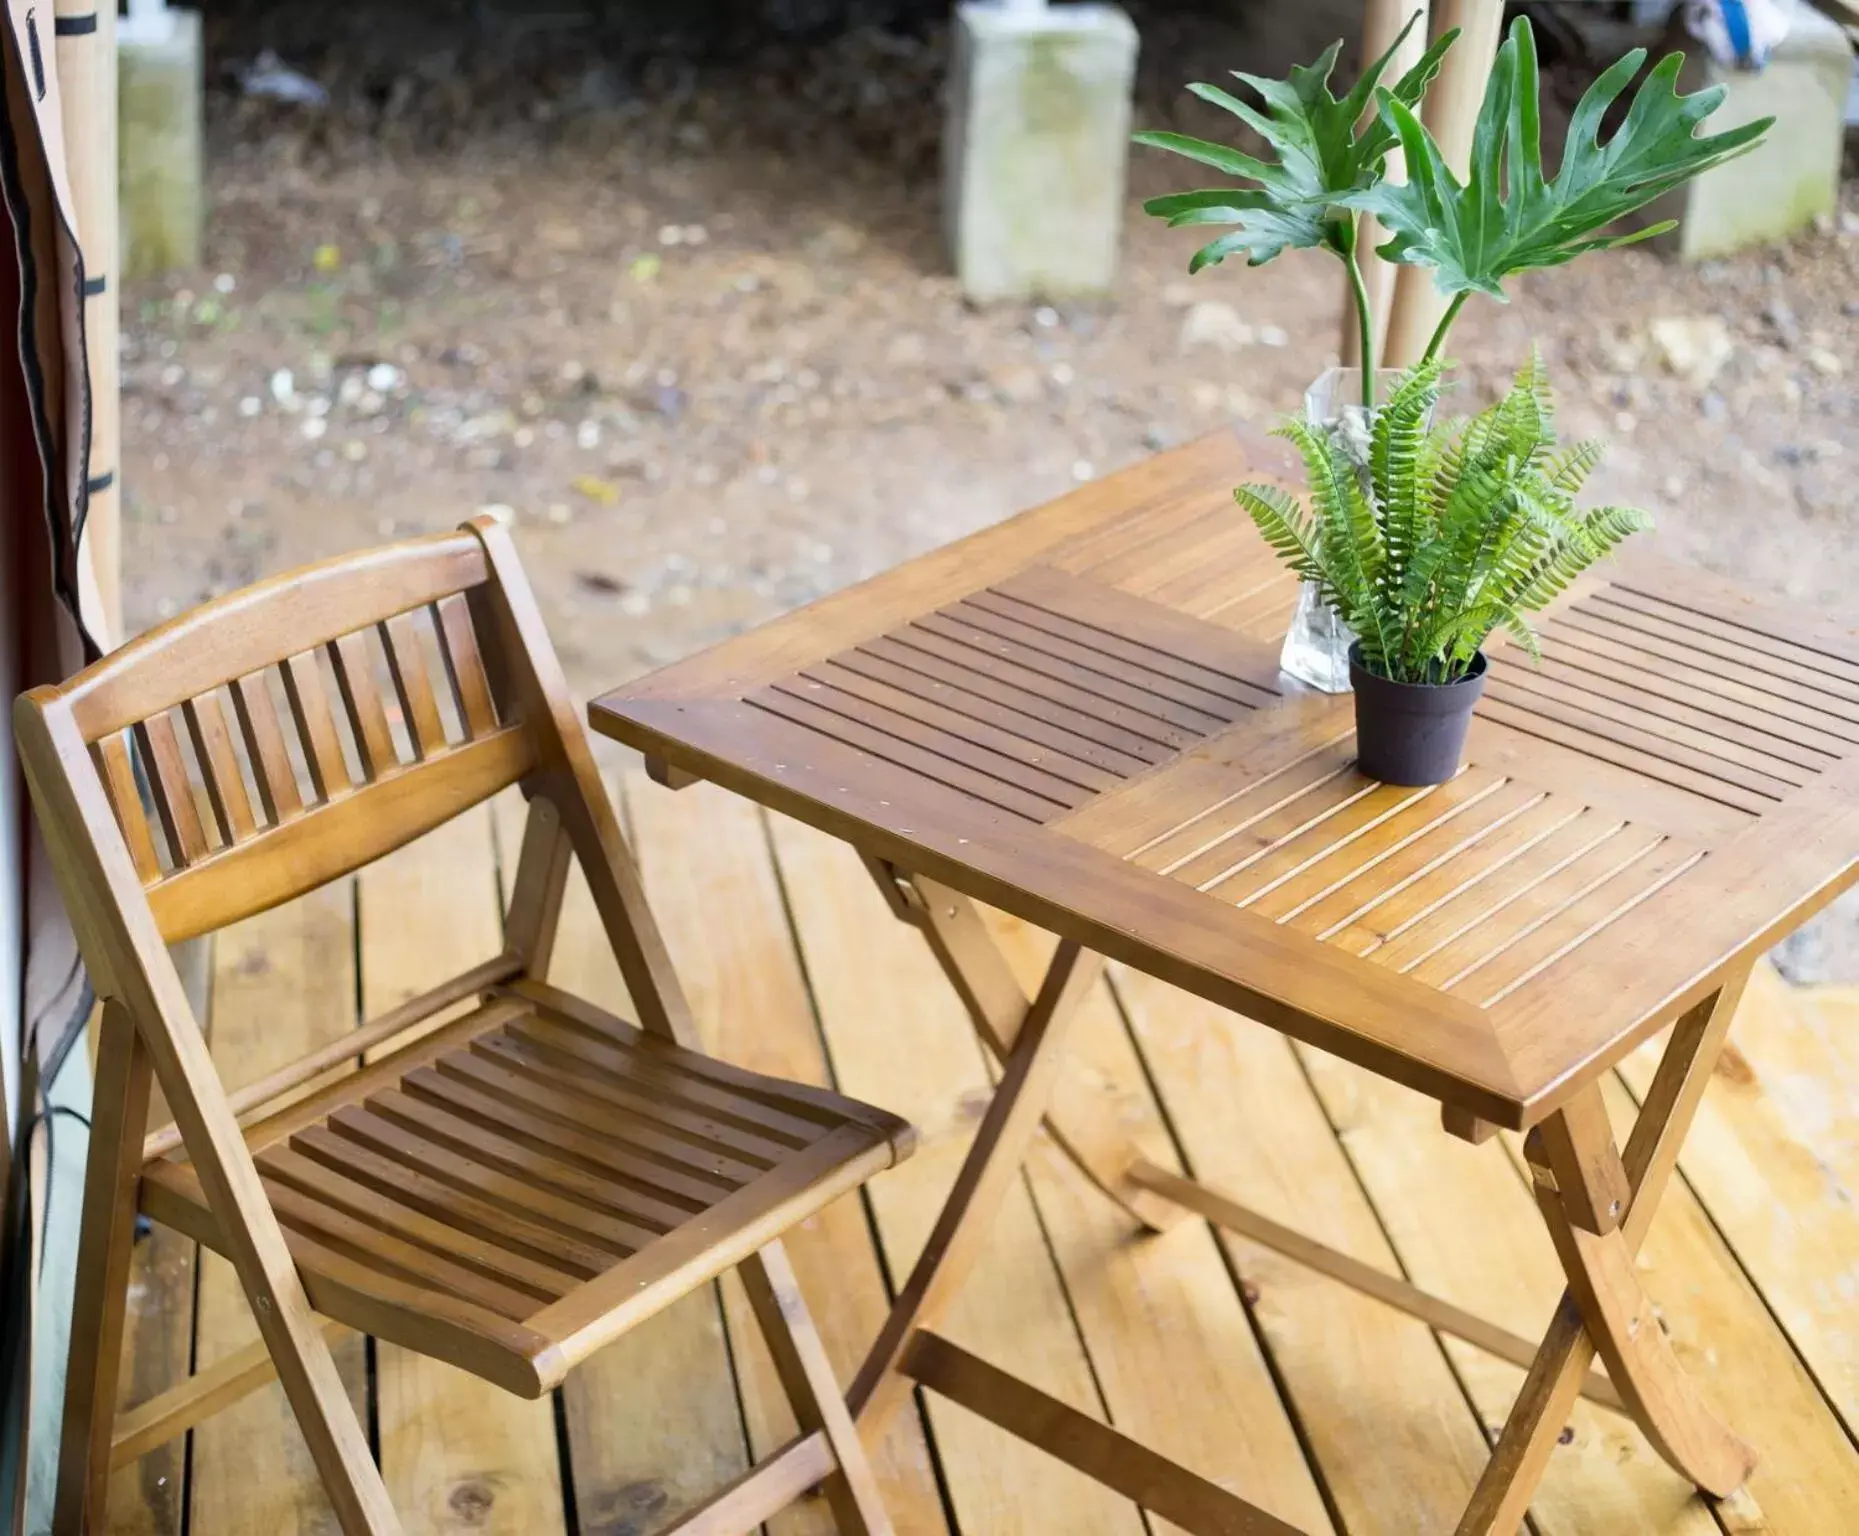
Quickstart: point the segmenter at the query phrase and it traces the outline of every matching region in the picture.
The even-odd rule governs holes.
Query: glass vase
[[[1284,673],[1327,694],[1351,691],[1348,651],[1357,636],[1323,599],[1315,582],[1302,582],[1297,605],[1281,651],[1280,666]],[[1306,392],[1303,411],[1307,425],[1339,444],[1366,487],[1369,473],[1370,415],[1361,400],[1361,369],[1337,366],[1322,373]],[[1402,373],[1398,370],[1377,370],[1377,399],[1384,398]]]

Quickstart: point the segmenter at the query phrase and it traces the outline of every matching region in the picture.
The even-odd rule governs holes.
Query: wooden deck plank
[[[1501,1145],[1472,1146],[1443,1132],[1437,1103],[1334,1058],[1307,1051],[1305,1066],[1409,1276],[1419,1286],[1530,1339],[1541,1338],[1563,1289],[1561,1270],[1536,1204]],[[1578,1403],[1562,1444],[1555,1450],[1530,1513],[1541,1536],[1641,1531],[1669,1536],[1712,1536],[1718,1526],[1691,1488],[1660,1459],[1629,1419],[1585,1402]],[[1504,1420],[1523,1380],[1523,1371],[1454,1340],[1446,1346],[1481,1420],[1495,1433]]]
[[[551,1404],[520,1399],[453,1366],[382,1341],[376,1352],[381,1465],[390,1494],[408,1529],[466,1529],[504,1533],[534,1533],[564,1526],[562,1491]],[[489,812],[479,807],[363,870],[358,878],[360,980],[364,1018],[379,1015],[497,952],[501,944],[501,913]]]
[[[1235,1235],[1222,1235],[1341,1523],[1354,1536],[1400,1536],[1453,1529],[1487,1457],[1486,1443],[1434,1337],[1424,1325]],[[1193,1175],[1327,1244],[1397,1275],[1399,1271],[1380,1225],[1284,1037],[1134,971],[1118,968],[1113,978]]]
[[[1859,1438],[1859,994],[1835,989],[1793,989],[1765,963],[1753,973],[1724,1053],[1679,1162],[1681,1170],[1853,1437]],[[1662,1040],[1647,1045],[1623,1062],[1622,1078],[1637,1097],[1649,1083]]]
[[[1194,1221],[1159,1239],[1141,1239],[1126,1218],[1042,1137],[1028,1166],[1033,1195],[1073,1305],[1114,1426],[1313,1536],[1334,1529],[1230,1274],[1206,1225]],[[1180,1166],[1108,986],[1100,980],[1086,1004],[1074,1038],[1081,1078],[1098,1090],[1146,1155],[1166,1168]],[[1000,913],[988,912],[990,926],[1029,995],[1037,988],[1055,942],[1049,936]],[[1177,1529],[1156,1517],[1157,1530]]]
[[[230,1086],[256,1079],[356,1027],[353,883],[343,881],[227,929],[216,937],[211,1038],[215,1061]],[[335,1536],[336,1520],[288,1402],[276,1380],[198,1425],[193,1434],[189,1532],[194,1536]],[[245,1296],[230,1263],[215,1253],[200,1253],[196,1366],[205,1368],[254,1342],[259,1335]],[[358,1412],[365,1411],[367,1387],[364,1342],[353,1335],[334,1345],[333,1354]]]
[[[751,803],[704,784],[676,794],[654,785],[641,773],[625,781],[625,800],[647,891],[691,1003],[706,1049],[731,1064],[801,1082],[831,1087],[828,1066],[788,922],[761,815]],[[889,1298],[863,1205],[855,1196],[829,1206],[787,1238],[785,1247],[842,1388],[851,1378],[889,1310]],[[765,1460],[799,1432],[739,1279],[733,1272],[723,1282],[725,1314],[753,1457]],[[873,1456],[874,1472],[897,1532],[947,1536],[948,1529],[920,1416],[913,1404],[897,1420]],[[835,1536],[836,1528],[824,1500],[815,1497],[768,1522],[769,1536]]]
[[[917,933],[894,919],[851,847],[779,816],[773,820],[775,850],[840,1088],[923,1124],[944,1125],[956,1118],[952,1106],[986,1094],[990,1083],[979,1045],[954,994]],[[937,1331],[1082,1411],[1102,1419],[1104,1410],[1026,1186],[1018,1183],[999,1213],[980,1264]],[[1144,1528],[1135,1506],[1040,1452],[931,1394],[929,1418],[958,1524],[967,1536],[1017,1531],[1136,1536]],[[967,1138],[952,1136],[934,1141],[868,1186],[892,1281],[901,1283],[927,1237],[967,1148]]]
[[[1850,1528],[1859,1502],[1859,1457],[1839,1421],[1684,1179],[1673,1181],[1640,1255],[1640,1265],[1678,1357],[1722,1420],[1756,1448],[1760,1460],[1746,1487],[1774,1536],[1807,1536]],[[1617,1137],[1623,1138],[1634,1114],[1633,1101],[1617,1079],[1605,1083]],[[1734,1501],[1725,1508],[1725,1529],[1736,1536],[1738,1505]]]
[[[705,1286],[617,1341],[571,1372],[561,1391],[576,1505],[583,1530],[651,1536],[740,1474],[747,1464],[741,1411],[729,1364],[728,1349],[716,1288]],[[573,866],[565,894],[550,981],[624,1017],[636,1016],[580,869]],[[522,800],[513,793],[495,803],[502,877],[513,876],[523,823]]]

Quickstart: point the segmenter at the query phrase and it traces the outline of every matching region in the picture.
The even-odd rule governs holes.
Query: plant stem
[[[1433,361],[1444,344],[1445,338],[1469,295],[1469,290],[1457,294],[1450,302],[1423,355],[1423,361]]]
[[[1357,256],[1360,215],[1351,220],[1346,259],[1359,326],[1359,347],[1362,378],[1362,402],[1365,409],[1372,411],[1375,405],[1376,367],[1373,318],[1369,296]]]

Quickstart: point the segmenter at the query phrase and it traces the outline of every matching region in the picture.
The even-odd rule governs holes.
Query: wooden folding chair
[[[136,640],[62,686],[33,690],[17,706],[20,753],[103,1012],[55,1517],[59,1534],[104,1528],[108,1470],[126,1442],[113,1417],[136,1211],[173,1226],[231,1259],[345,1533],[400,1529],[315,1314],[450,1362],[531,1399],[553,1390],[573,1365],[729,1267],[738,1265],[801,1428],[798,1438],[679,1523],[678,1532],[745,1532],[820,1484],[843,1532],[889,1532],[868,1464],[778,1240],[790,1227],[909,1153],[913,1133],[899,1119],[836,1094],[740,1071],[705,1056],[507,532],[488,522],[314,566],[212,602]],[[226,1093],[166,948],[348,874],[514,783],[530,803],[502,954],[260,1083]],[[571,853],[582,866],[639,1016],[636,1027],[547,985],[546,972]],[[135,1416],[134,1446],[158,1444],[269,1374],[255,1358],[199,1376]],[[145,1140],[152,1078],[161,1085],[176,1122]],[[371,1064],[327,1081],[367,1051]]]

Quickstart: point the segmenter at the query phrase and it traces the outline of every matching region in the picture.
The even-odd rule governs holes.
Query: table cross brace
[[[983,1040],[1003,1066],[1000,1082],[942,1215],[848,1398],[868,1444],[915,1381],[935,1389],[1200,1535],[1289,1532],[1282,1522],[1153,1451],[1002,1373],[930,1331],[966,1277],[1039,1123],[1090,1182],[1150,1231],[1163,1231],[1190,1210],[1529,1370],[1526,1379],[1455,1536],[1507,1536],[1519,1527],[1575,1400],[1581,1394],[1630,1414],[1664,1458],[1705,1493],[1724,1498],[1743,1484],[1755,1454],[1711,1414],[1670,1348],[1633,1264],[1721,1048],[1749,968],[1680,1017],[1623,1155],[1614,1148],[1598,1085],[1587,1086],[1525,1142],[1538,1200],[1569,1284],[1539,1346],[1259,1215],[1226,1196],[1144,1159],[1121,1130],[1063,1074],[1068,1027],[1101,971],[1102,959],[1062,939],[1037,997],[1029,1001],[972,902],[958,892],[866,857],[893,913],[921,930]],[[1597,1348],[1608,1366],[1607,1378],[1590,1370]]]
[[[882,861],[866,861],[896,915],[919,929],[960,999],[985,1047],[1004,1068],[1032,1005],[970,898],[921,876],[904,879]],[[1061,1067],[1042,1120],[1055,1145],[1099,1191],[1150,1232],[1166,1231],[1186,1215],[1182,1206],[1146,1190],[1129,1176],[1136,1155],[1130,1141],[1092,1098],[1091,1090]]]

